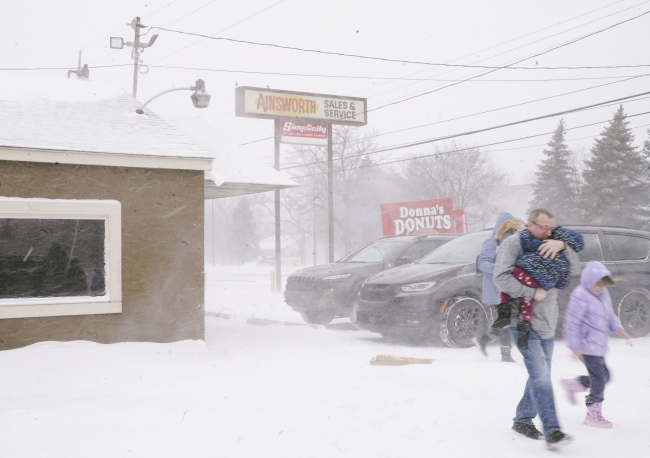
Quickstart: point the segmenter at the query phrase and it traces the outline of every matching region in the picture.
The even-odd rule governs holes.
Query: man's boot
[[[598,402],[588,406],[588,411],[584,421],[585,425],[597,427],[602,428],[612,428],[614,424],[602,417],[602,402]]]

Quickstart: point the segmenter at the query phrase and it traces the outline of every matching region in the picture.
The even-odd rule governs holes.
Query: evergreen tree
[[[634,137],[621,104],[608,126],[601,132],[601,139],[596,139],[591,151],[591,159],[587,160],[585,169],[583,173],[584,181],[581,200],[586,222],[590,224],[610,224],[639,229],[648,227],[650,220],[650,209],[647,202],[649,187],[648,163],[642,152],[637,150],[633,145]]]
[[[250,203],[247,198],[241,198],[232,215],[232,219],[230,222],[228,247],[229,257],[231,261],[240,265],[247,261],[255,260],[259,250],[259,237],[257,231],[257,227]]]
[[[645,140],[642,148],[641,153],[644,158],[646,161],[650,161],[650,129],[647,129],[648,139]]]
[[[551,211],[559,224],[577,223],[576,207],[578,195],[577,171],[572,164],[572,154],[565,141],[566,128],[562,118],[548,144],[548,148],[543,150],[545,157],[538,166],[535,174],[536,180],[533,186],[533,198],[529,203],[529,211],[535,208],[545,208]]]

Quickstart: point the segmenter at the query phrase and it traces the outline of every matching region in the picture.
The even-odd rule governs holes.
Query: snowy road
[[[207,312],[229,314],[231,318],[206,317],[206,342],[187,341],[173,344],[134,343],[102,345],[87,342],[45,343],[0,353],[0,404],[1,457],[297,457],[492,457],[549,456],[544,443],[523,438],[510,430],[511,420],[527,374],[517,353],[516,364],[500,363],[497,348],[486,359],[475,350],[395,345],[367,331],[334,330],[304,325],[254,325],[246,322],[251,317],[302,323],[298,314],[289,310],[279,294],[269,293],[268,273],[258,267],[209,271],[206,305]],[[585,407],[571,407],[562,394],[558,378],[583,373],[581,365],[571,359],[562,342],[557,342],[553,369],[560,423],[576,440],[558,453],[573,457],[650,456],[650,369],[647,362],[650,354],[650,338],[636,340],[631,348],[613,339],[609,361],[614,380],[605,393],[604,414],[616,424],[613,430],[600,430],[582,425]],[[370,360],[379,354],[434,359],[431,364],[390,367],[370,365]]]

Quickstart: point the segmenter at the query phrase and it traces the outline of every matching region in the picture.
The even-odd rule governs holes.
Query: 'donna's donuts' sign
[[[381,204],[383,236],[398,235],[449,234],[449,233],[460,234],[467,233],[467,222],[465,212],[461,209],[454,209],[452,198],[425,200]]]

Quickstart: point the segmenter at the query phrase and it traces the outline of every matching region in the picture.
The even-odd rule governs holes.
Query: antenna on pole
[[[73,74],[73,73],[77,75],[77,79],[83,79],[88,80],[89,78],[89,69],[87,64],[84,64],[82,68],[81,63],[81,59],[82,51],[80,48],[78,58],[78,66],[76,70],[69,70],[67,75],[69,80],[71,74]]]

